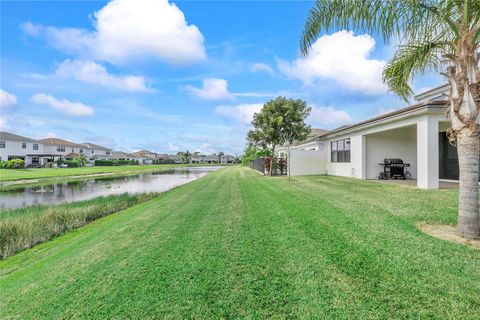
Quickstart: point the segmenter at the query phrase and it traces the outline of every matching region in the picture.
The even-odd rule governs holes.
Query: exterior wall
[[[365,148],[365,140],[364,136],[360,134],[350,135],[340,135],[330,139],[326,140],[325,154],[327,166],[327,173],[330,175],[342,176],[347,177],[352,177],[362,179],[365,177],[365,170],[364,166],[365,160],[365,156],[364,152]],[[351,148],[350,153],[351,161],[348,163],[335,163],[331,162],[331,142],[347,138],[351,138]]]
[[[64,156],[72,152],[80,154],[81,152],[80,153],[81,148],[84,152],[89,148],[83,147],[77,147],[65,146],[65,151],[57,151],[58,146],[56,145],[44,145],[44,153],[47,154],[54,154],[60,156]]]
[[[406,163],[410,163],[411,166],[409,170],[411,172],[413,180],[417,178],[417,154],[416,127],[414,126],[407,127],[371,134],[366,136],[366,179],[377,179],[380,172],[383,171],[383,167],[378,164],[383,162],[385,158],[400,158]]]
[[[0,159],[4,161],[7,160],[9,156],[15,156],[24,157],[25,163],[27,165],[31,164],[31,157],[26,157],[27,154],[44,154],[44,145],[39,142],[33,143],[35,142],[26,142],[26,149],[22,148],[22,142],[20,141],[5,140],[5,148],[0,148]],[[33,150],[33,144],[38,144],[38,150]]]

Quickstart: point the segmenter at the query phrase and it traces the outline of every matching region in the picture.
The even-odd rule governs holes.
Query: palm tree
[[[451,120],[451,127],[448,132],[449,140],[457,146],[460,171],[459,210],[457,232],[463,237],[471,239],[480,237],[480,223],[478,186],[479,172],[480,128],[480,73],[479,69],[480,15],[480,0],[317,0],[315,5],[311,10],[301,40],[301,49],[303,56],[307,55],[311,46],[319,36],[320,32],[343,29],[360,29],[379,36],[386,42],[392,39],[400,40],[395,54],[384,69],[383,79],[391,91],[406,100],[413,94],[409,81],[417,75],[430,69],[444,75],[450,83],[451,89],[448,99],[448,114]]]
[[[86,165],[87,161],[87,160],[86,156],[82,153],[80,153],[76,158],[76,159],[80,165],[82,167]]]

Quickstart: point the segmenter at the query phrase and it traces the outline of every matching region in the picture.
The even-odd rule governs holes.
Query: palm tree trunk
[[[480,238],[480,222],[479,199],[479,166],[480,140],[477,134],[469,134],[469,130],[463,129],[458,132],[457,141],[457,148],[458,152],[460,173],[459,200],[459,213],[457,231],[460,236],[469,239],[476,239]]]

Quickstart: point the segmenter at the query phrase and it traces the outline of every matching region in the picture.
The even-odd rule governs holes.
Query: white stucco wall
[[[364,139],[362,135],[358,134],[352,135],[340,135],[328,140],[326,144],[327,174],[348,177],[352,177],[362,179],[364,175],[364,160],[363,162],[364,154]],[[348,139],[346,138],[351,138],[351,148],[350,152],[351,160],[349,163],[331,163],[331,142],[344,139]]]
[[[20,141],[5,140],[5,148],[0,148],[0,156],[1,160],[8,160],[8,156],[19,156],[24,157],[28,154],[40,154],[44,153],[44,147],[42,143],[38,143],[38,150],[33,150],[33,146],[34,142],[29,142],[25,141],[26,145],[25,149],[22,148],[22,142]],[[26,162],[29,160],[25,158]]]
[[[400,158],[406,163],[410,163],[411,166],[409,170],[412,174],[413,179],[417,179],[417,154],[416,131],[416,127],[414,126],[407,127],[390,130],[368,135],[366,137],[366,179],[377,179],[380,172],[383,171],[383,167],[378,164],[383,162],[385,158]]]

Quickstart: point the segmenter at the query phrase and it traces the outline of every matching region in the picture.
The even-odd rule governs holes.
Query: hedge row
[[[95,160],[94,165],[97,166],[111,166],[130,165],[138,165],[140,161],[136,160]]]

